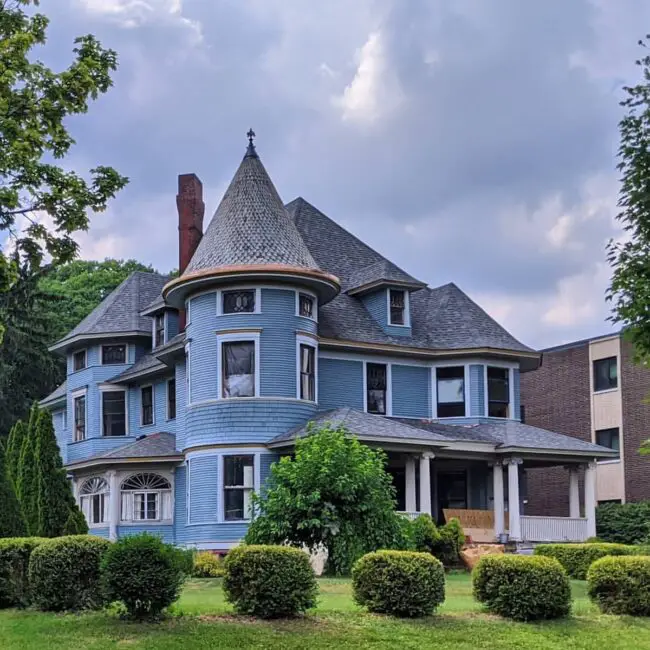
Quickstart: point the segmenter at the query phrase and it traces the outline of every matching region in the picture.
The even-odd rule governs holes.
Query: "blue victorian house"
[[[145,529],[179,545],[223,551],[239,543],[248,528],[251,493],[260,489],[278,455],[290,453],[296,438],[306,434],[309,422],[341,424],[366,444],[385,449],[397,491],[399,509],[409,514],[427,512],[440,521],[456,515],[472,538],[489,541],[508,535],[517,542],[583,540],[595,534],[596,462],[616,452],[520,422],[519,374],[537,367],[541,356],[515,339],[454,284],[430,288],[363,243],[301,197],[284,206],[251,141],[245,155],[205,232],[201,182],[192,174],[179,176],[179,276],[173,279],[155,274],[134,273],[52,349],[67,358],[67,381],[41,402],[52,411],[62,457],[92,533],[113,539]],[[560,466],[571,474],[566,518],[539,517],[526,512],[526,473],[548,466]]]

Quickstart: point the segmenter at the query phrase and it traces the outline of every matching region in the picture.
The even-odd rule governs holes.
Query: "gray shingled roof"
[[[235,265],[278,264],[317,270],[317,265],[287,212],[269,176],[254,149],[251,145],[224,195],[183,276],[200,271]]]
[[[166,432],[159,432],[139,438],[133,442],[113,450],[72,463],[68,463],[71,465],[103,460],[117,460],[129,458],[137,458],[180,457],[182,454],[175,448],[175,436]]]
[[[165,306],[165,302],[161,292],[156,298],[142,309],[141,312],[149,313],[155,310],[159,310],[161,308]]]
[[[140,312],[158,296],[169,278],[158,274],[136,271],[131,274],[84,319],[71,332],[54,344],[53,348],[59,347],[75,337],[82,337],[86,335],[105,334],[114,334],[132,332],[151,334],[151,318],[140,316]]]
[[[376,285],[377,283],[396,284],[411,286],[415,285],[415,288],[422,288],[426,286],[425,283],[417,281],[394,264],[388,260],[383,259],[370,264],[352,273],[343,287],[344,291],[351,292],[369,285]]]
[[[144,355],[134,364],[129,368],[114,377],[109,381],[112,383],[121,383],[126,382],[143,372],[151,373],[160,372],[172,372],[171,368],[161,362],[155,357],[153,351]]]
[[[40,406],[45,406],[65,399],[67,392],[67,381],[65,381],[60,385],[55,390],[42,400],[40,402]]]

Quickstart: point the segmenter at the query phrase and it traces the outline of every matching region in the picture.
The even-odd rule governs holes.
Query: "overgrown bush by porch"
[[[605,542],[617,543],[630,545],[644,543],[650,543],[650,501],[621,504],[610,503],[599,505],[596,512],[598,538]]]
[[[593,563],[589,569],[587,576],[589,597],[597,603],[603,613],[637,616],[650,616],[650,557],[640,557],[605,557]]]
[[[583,544],[541,544],[535,547],[535,555],[549,557],[557,559],[572,579],[585,580],[590,566],[598,559],[608,556],[634,555],[639,553],[638,547],[628,546],[620,544],[600,543],[587,543]]]

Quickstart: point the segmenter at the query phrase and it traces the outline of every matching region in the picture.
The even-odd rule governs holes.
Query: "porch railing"
[[[422,513],[418,512],[398,511],[398,514],[400,514],[412,520],[417,518]]]
[[[549,517],[535,516],[520,516],[521,534],[523,540],[531,542],[584,542],[588,537],[588,520],[583,518]]]

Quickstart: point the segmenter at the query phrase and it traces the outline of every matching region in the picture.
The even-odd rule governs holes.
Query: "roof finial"
[[[253,141],[256,135],[252,128],[250,128],[246,135],[247,135],[249,142],[246,153],[246,157],[257,157],[257,155]]]

